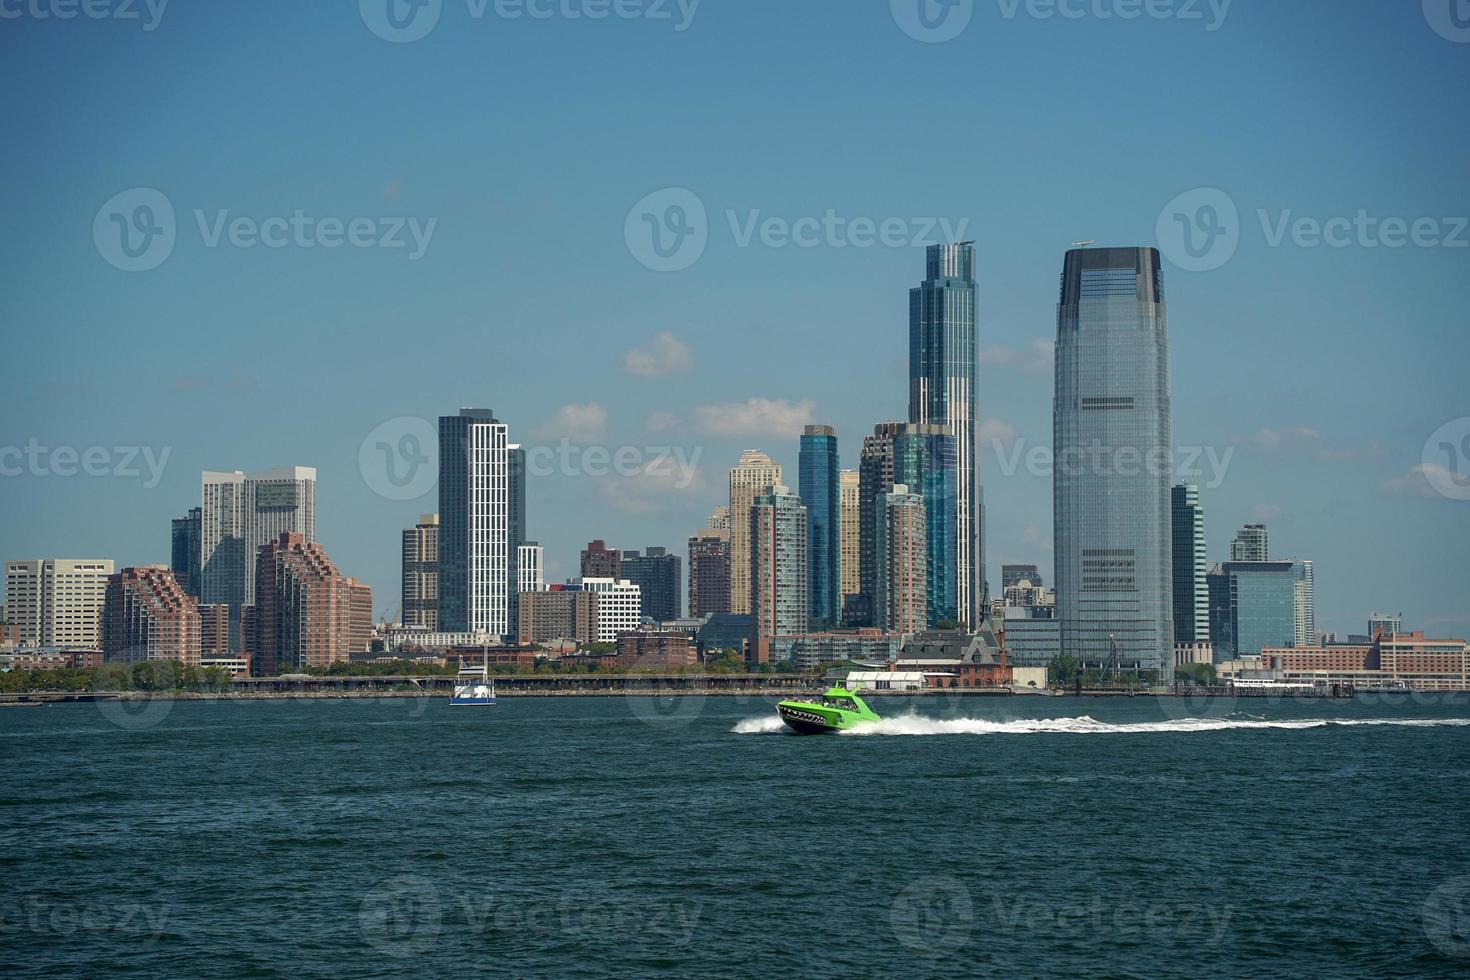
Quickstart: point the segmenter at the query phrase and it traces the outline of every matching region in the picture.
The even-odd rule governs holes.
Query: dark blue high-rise
[[[799,495],[807,510],[808,544],[807,551],[808,603],[811,628],[833,626],[840,620],[841,608],[839,564],[840,558],[840,472],[837,437],[832,427],[823,425],[807,425],[801,438],[799,464]]]

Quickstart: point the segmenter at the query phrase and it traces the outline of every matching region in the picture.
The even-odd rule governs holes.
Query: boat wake
[[[997,721],[970,718],[944,719],[910,713],[859,725],[838,734],[847,736],[982,735],[1056,734],[1118,734],[1193,733],[1232,730],[1301,730],[1332,727],[1470,727],[1470,718],[1418,719],[1291,719],[1285,720],[1190,718],[1131,723],[1106,723],[1085,715],[1080,717]],[[778,717],[762,716],[739,721],[730,731],[739,734],[777,734],[789,731]]]
[[[914,735],[1095,734],[1191,733],[1230,730],[1270,729],[1299,730],[1330,727],[1383,726],[1408,727],[1470,727],[1470,718],[1429,719],[1300,719],[1272,721],[1200,718],[1187,718],[1162,721],[1130,723],[1106,723],[1087,716],[1064,718],[994,721],[967,718],[955,719],[939,719],[912,713],[854,727],[839,734],[850,736]]]

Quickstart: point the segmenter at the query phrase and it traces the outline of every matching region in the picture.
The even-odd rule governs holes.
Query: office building
[[[924,498],[900,483],[881,498],[882,525],[877,540],[877,574],[875,600],[876,626],[882,630],[903,634],[921,632],[927,629],[928,604],[927,585],[929,570]]]
[[[840,470],[839,485],[839,591],[844,611],[850,598],[860,593],[860,526],[860,475],[858,470]]]
[[[737,614],[752,614],[752,585],[750,577],[752,546],[750,536],[752,506],[756,497],[766,493],[772,487],[782,483],[782,469],[764,453],[756,450],[747,450],[741,453],[739,461],[729,474],[729,514],[731,538],[730,546],[731,560],[730,612]]]
[[[608,643],[615,642],[620,634],[639,630],[642,625],[642,601],[640,588],[632,582],[607,578],[583,578],[580,583],[582,589],[597,594],[597,627],[595,637],[595,642]]]
[[[251,655],[253,676],[267,676],[348,661],[353,653],[365,650],[372,631],[372,606],[369,586],[341,574],[321,546],[296,533],[283,533],[274,541],[262,547],[256,563],[255,593],[257,600],[251,611],[252,635],[247,647]]]
[[[1175,643],[1195,644],[1209,641],[1209,598],[1207,582],[1208,570],[1203,512],[1198,485],[1180,484],[1171,489],[1172,565],[1173,586],[1172,593]]]
[[[510,592],[514,587],[511,546],[512,468],[508,427],[486,409],[463,408],[458,415],[439,418],[439,598],[438,629],[445,632],[471,632],[503,637],[512,633]]]
[[[616,579],[621,578],[621,553],[615,549],[608,548],[604,540],[599,539],[591,541],[580,553],[580,575],[584,578],[601,578]]]
[[[873,433],[864,437],[859,462],[859,594],[845,611],[844,619],[849,625],[872,626],[876,624],[877,560],[877,541],[881,525],[881,497],[892,490],[894,482],[894,439],[906,426],[900,422],[884,422],[875,425]]]
[[[948,426],[910,423],[893,436],[893,482],[905,486],[923,499],[926,534],[926,563],[927,624],[929,628],[953,628],[961,623],[958,570],[961,564],[958,511],[957,441]]]
[[[910,291],[909,423],[947,425],[954,436],[957,455],[956,585],[961,623],[969,625],[979,624],[987,591],[984,572],[983,509],[978,448],[978,355],[977,290],[973,242],[928,246],[925,280]]]
[[[1002,569],[1002,588],[1006,589],[1019,584],[1023,581],[1029,582],[1034,586],[1042,586],[1044,583],[1038,566],[1034,564],[1003,564]]]
[[[1053,610],[1043,607],[1009,606],[1004,608],[1003,625],[1003,642],[1011,664],[1022,667],[1046,667],[1060,655],[1059,622],[1050,614]]]
[[[1293,648],[1297,639],[1298,583],[1306,573],[1300,563],[1289,561],[1230,561],[1216,566],[1207,577],[1210,619],[1210,640],[1220,661],[1259,655],[1263,648]]]
[[[728,612],[730,599],[730,532],[727,526],[723,528],[705,527],[688,539],[689,568],[688,575],[689,615],[695,618]]]
[[[101,649],[103,612],[109,579],[114,570],[114,561],[103,559],[36,559],[6,561],[5,566],[5,607],[7,620],[12,624],[18,646],[73,647],[96,650]]]
[[[517,593],[537,593],[545,590],[544,571],[544,549],[536,542],[524,542],[518,546],[517,571]]]
[[[106,662],[128,664],[150,660],[179,662],[187,666],[199,666],[201,659],[201,622],[196,599],[185,592],[171,569],[160,566],[127,567],[108,577],[102,631],[102,649]]]
[[[803,671],[814,670],[826,664],[856,663],[862,665],[884,665],[897,657],[902,637],[898,634],[870,628],[862,629],[814,632],[795,636],[774,636],[767,639],[770,662],[777,664],[790,663],[794,669]]]
[[[643,616],[655,622],[671,621],[682,617],[683,572],[681,559],[662,547],[650,547],[642,554],[635,550],[623,551],[621,559],[622,578],[640,587]]]
[[[1230,553],[1231,561],[1263,562],[1269,560],[1269,541],[1267,527],[1263,524],[1245,524],[1231,543]]]
[[[1066,253],[1058,308],[1054,414],[1054,521],[1057,605],[1062,654],[1076,658],[1086,667],[1138,672],[1163,685],[1172,681],[1174,639],[1170,468],[1171,427],[1167,317],[1158,250],[1148,248],[1078,248]]]
[[[185,517],[171,519],[171,558],[170,567],[175,573],[186,593],[198,598],[200,591],[200,574],[201,544],[200,531],[202,519],[202,509],[197,507],[189,510]]]
[[[755,663],[769,662],[768,637],[808,633],[809,611],[807,556],[808,533],[806,506],[787,487],[777,484],[755,498],[749,510],[750,567],[748,571],[754,620],[753,654]]]
[[[438,631],[438,566],[439,516],[435,514],[423,514],[414,527],[403,530],[401,544],[401,622],[404,627]]]
[[[839,491],[840,471],[837,436],[833,427],[824,425],[807,425],[800,440],[798,493],[807,510],[808,526],[808,581],[809,621],[813,628],[829,627],[838,623],[841,617],[840,572],[840,502]]]

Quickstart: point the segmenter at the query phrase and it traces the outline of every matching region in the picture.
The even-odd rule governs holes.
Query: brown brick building
[[[617,639],[617,666],[621,669],[650,669],[663,672],[671,672],[696,665],[698,660],[696,649],[691,647],[688,633],[676,631],[639,630],[620,634]]]
[[[171,660],[194,666],[199,666],[201,654],[200,616],[196,599],[186,593],[172,571],[165,566],[128,567],[108,577],[102,618],[103,652],[105,661],[128,664],[146,660]]]
[[[571,639],[580,644],[596,642],[598,634],[598,593],[588,590],[571,590],[554,586],[547,592],[520,592],[518,600],[518,636],[521,643],[541,643],[556,639]]]
[[[370,587],[341,575],[319,544],[306,541],[301,534],[286,533],[261,548],[256,565],[256,603],[251,621],[253,635],[248,639],[253,676],[273,676],[281,671],[324,666],[348,659],[353,651],[365,649],[372,630]]]
[[[580,568],[582,578],[611,578],[616,580],[621,578],[621,559],[619,550],[608,548],[604,540],[598,539],[590,542],[581,553]]]
[[[731,560],[729,529],[704,528],[688,539],[689,568],[688,579],[689,617],[700,618],[706,615],[730,612],[730,582]]]

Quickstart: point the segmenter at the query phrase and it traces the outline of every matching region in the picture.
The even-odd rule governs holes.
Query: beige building
[[[750,615],[751,609],[751,552],[750,511],[756,497],[782,482],[781,467],[766,454],[757,450],[747,450],[742,453],[738,464],[729,472],[730,564],[730,613]]]
[[[404,529],[402,533],[401,562],[401,623],[406,627],[418,627],[432,632],[438,629],[438,541],[440,520],[437,514],[421,515],[415,527]]]
[[[114,570],[114,561],[101,559],[36,559],[5,562],[5,612],[16,629],[18,643],[23,646],[50,646],[100,649],[102,616],[108,581]]]
[[[840,564],[839,581],[840,593],[845,603],[846,597],[860,593],[860,530],[861,522],[860,499],[860,475],[858,470],[844,470],[840,472],[839,495],[840,518],[839,523],[839,548]]]

